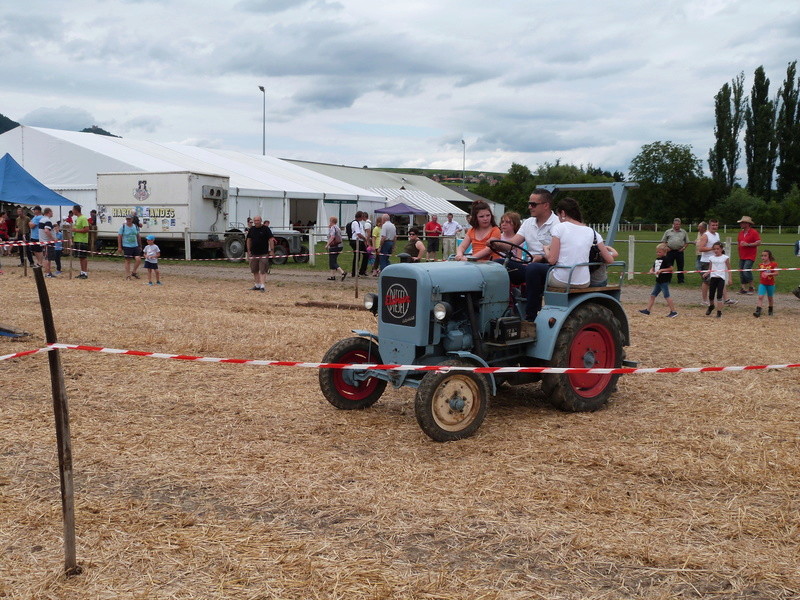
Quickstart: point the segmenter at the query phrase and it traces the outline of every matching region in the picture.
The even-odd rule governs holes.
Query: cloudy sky
[[[554,160],[625,171],[643,144],[663,139],[690,145],[704,163],[713,140],[713,98],[721,86],[744,70],[748,92],[755,67],[763,64],[775,92],[785,77],[787,63],[800,58],[800,3],[795,0],[565,0],[559,3],[539,0],[405,0],[387,3],[368,0],[80,0],[31,0],[0,5],[0,112],[22,124],[76,130],[95,124],[126,138],[183,143],[261,153],[263,97],[258,85],[266,87],[266,147],[270,155],[340,164],[461,169],[465,139],[467,169],[506,172],[513,161],[531,166]]]

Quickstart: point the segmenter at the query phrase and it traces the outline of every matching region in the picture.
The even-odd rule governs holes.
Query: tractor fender
[[[619,321],[622,327],[621,332],[624,346],[628,346],[630,342],[630,337],[627,317],[620,303],[614,297],[601,293],[591,293],[587,294],[576,294],[571,297],[567,306],[545,305],[538,314],[536,320],[536,342],[529,348],[527,353],[530,357],[548,361],[552,358],[559,332],[574,310],[585,303],[592,303],[601,305],[609,309]]]
[[[466,351],[451,351],[446,354],[455,356],[466,361],[477,363],[479,366],[490,367],[490,365],[482,358],[476,355]],[[491,387],[491,394],[494,396],[497,392],[497,387],[495,377],[492,373],[484,374],[485,375]]]
[[[354,330],[356,329],[350,331],[359,336],[374,340],[377,344],[379,342],[378,335],[371,332],[367,330]]]

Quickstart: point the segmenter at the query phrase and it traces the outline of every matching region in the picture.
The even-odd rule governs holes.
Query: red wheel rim
[[[336,389],[342,397],[354,401],[360,401],[365,399],[375,392],[379,384],[379,380],[371,377],[354,385],[348,383],[345,379],[345,375],[346,371],[342,369],[335,369],[333,375],[333,382]],[[346,364],[358,364],[370,362],[367,352],[363,350],[352,350],[341,355],[336,362]]]
[[[573,368],[614,368],[616,361],[616,349],[613,336],[607,327],[601,324],[593,323],[582,328],[574,337],[570,347],[568,367]],[[611,381],[612,375],[599,375],[576,373],[567,375],[575,393],[581,397],[590,398],[599,395]]]

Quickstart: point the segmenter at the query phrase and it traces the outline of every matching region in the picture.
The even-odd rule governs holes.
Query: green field
[[[641,273],[625,283],[648,285],[653,282],[653,277],[647,274],[655,256],[655,247],[663,233],[641,231],[633,233],[625,232],[618,234],[614,246],[619,253],[619,260],[628,261],[629,236],[633,235],[635,239],[634,271]],[[798,239],[796,235],[767,233],[762,236],[762,247],[772,251],[780,268],[800,267],[800,257],[793,256],[794,244]],[[800,271],[779,272],[776,278],[777,292],[789,292],[800,284]],[[729,236],[734,246],[731,255],[731,268],[738,268],[738,254],[736,248],[736,230],[720,235],[724,244]],[[327,270],[327,256],[318,255],[316,259],[317,263],[313,268],[309,265],[298,265],[290,259],[285,266],[310,268],[321,271]],[[345,251],[340,255],[339,262],[343,269],[349,272],[352,264],[352,253],[349,247],[345,245]],[[686,270],[694,269],[695,257],[693,244],[686,251]],[[686,274],[686,286],[700,284],[700,274]],[[325,253],[324,243],[317,243],[316,253]],[[733,273],[732,286],[738,285],[738,273]],[[696,234],[689,234],[692,241]],[[754,277],[757,284],[758,278],[757,272]],[[395,257],[392,262],[398,262]]]

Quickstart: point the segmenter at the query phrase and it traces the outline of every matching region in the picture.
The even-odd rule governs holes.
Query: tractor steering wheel
[[[492,251],[500,256],[504,261],[504,267],[508,262],[509,260],[513,259],[524,265],[530,264],[534,261],[534,257],[528,250],[517,244],[497,239],[493,239],[488,242],[488,246]],[[513,256],[513,249],[517,249],[521,251],[521,257],[518,259]],[[497,247],[506,247],[506,250],[501,250]]]

